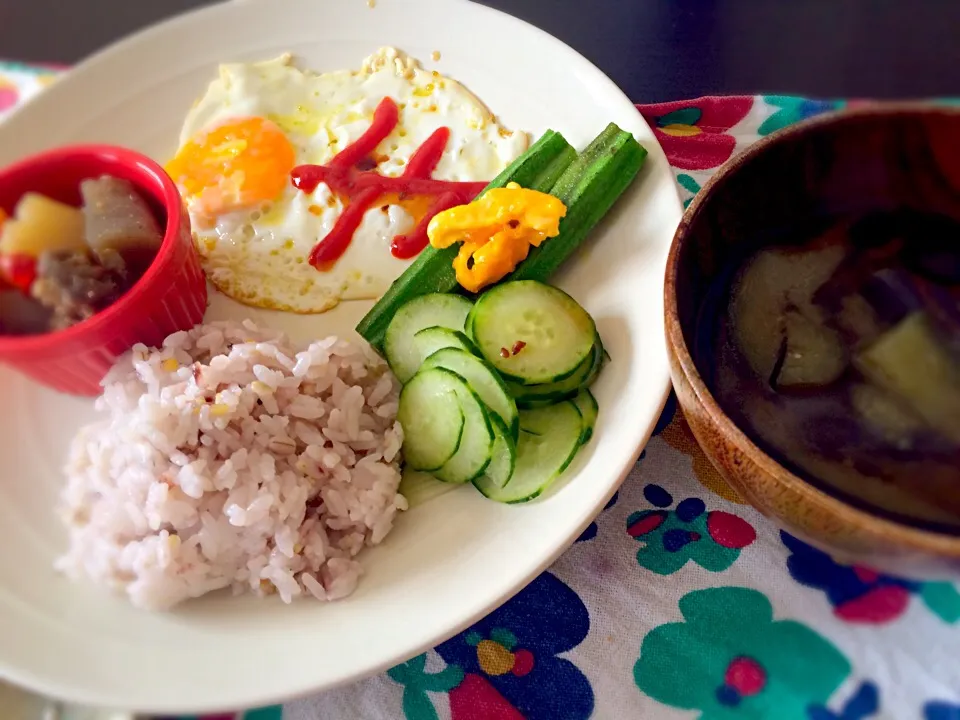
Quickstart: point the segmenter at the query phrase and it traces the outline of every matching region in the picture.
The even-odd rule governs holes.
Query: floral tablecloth
[[[375,720],[568,720],[642,718],[669,720],[845,720],[878,719],[960,720],[960,594],[952,584],[917,582],[839,563],[774,526],[736,496],[702,455],[671,399],[651,441],[625,483],[598,518],[552,568],[483,621],[434,649],[367,681],[286,705],[221,716],[216,720],[329,720],[361,718]],[[667,153],[687,203],[720,164],[761,137],[799,120],[844,104],[782,96],[741,96],[638,106]],[[0,64],[0,115],[55,80],[57,69]]]

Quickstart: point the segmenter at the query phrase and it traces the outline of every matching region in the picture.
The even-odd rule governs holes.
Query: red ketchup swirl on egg
[[[397,194],[402,198],[409,196],[428,196],[432,201],[423,217],[409,234],[396,236],[391,243],[391,254],[400,259],[413,258],[427,246],[427,225],[436,214],[451,207],[469,203],[487,186],[486,182],[451,182],[432,179],[431,175],[442,156],[450,136],[449,127],[438,128],[411,156],[402,175],[398,177],[387,177],[376,172],[377,162],[371,156],[375,149],[398,125],[399,109],[391,98],[385,97],[376,108],[371,126],[354,142],[342,150],[326,165],[301,165],[290,171],[294,187],[311,194],[321,182],[326,183],[331,191],[347,200],[347,206],[329,233],[312,250],[308,261],[319,270],[329,270],[346,250],[366,211],[386,194]]]

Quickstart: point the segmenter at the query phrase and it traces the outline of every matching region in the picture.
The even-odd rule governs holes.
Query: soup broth
[[[835,220],[803,242],[768,245],[734,262],[720,276],[700,312],[696,353],[699,367],[720,405],[755,442],[794,472],[853,501],[904,520],[960,533],[960,224],[951,218],[903,209]]]

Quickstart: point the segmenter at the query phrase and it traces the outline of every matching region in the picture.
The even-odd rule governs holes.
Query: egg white
[[[253,116],[269,118],[283,130],[295,148],[296,164],[324,164],[368,129],[376,106],[387,95],[400,107],[398,127],[377,147],[380,174],[399,176],[413,153],[439,126],[450,128],[450,139],[432,177],[452,181],[485,181],[493,178],[528,147],[527,134],[506,130],[480,100],[455,80],[423,69],[418,62],[394,48],[382,48],[364,61],[362,68],[321,74],[297,69],[289,55],[262,63],[221,65],[219,75],[186,117],[180,136],[181,146],[200,133],[234,119]],[[246,304],[302,313],[322,312],[345,300],[379,297],[410,262],[394,258],[389,250],[392,238],[413,229],[416,220],[402,205],[377,203],[366,213],[347,250],[330,271],[318,271],[307,262],[312,247],[330,231],[345,206],[322,182],[313,193],[305,193],[288,184],[280,197],[262,207],[225,214],[212,219],[200,215],[187,198],[197,242],[208,278],[223,292]]]

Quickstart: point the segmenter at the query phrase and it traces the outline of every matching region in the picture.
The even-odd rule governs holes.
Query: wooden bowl
[[[887,572],[918,578],[960,578],[960,536],[891,518],[854,503],[791,472],[758,447],[721,408],[707,386],[693,357],[696,320],[710,283],[747,242],[770,236],[774,229],[809,222],[812,217],[837,216],[891,207],[909,201],[922,209],[960,216],[960,111],[920,104],[867,106],[813,118],[765,138],[726,164],[699,192],[679,225],[669,257],[665,281],[665,323],[673,380],[679,403],[699,444],[727,482],[751,504],[793,534],[847,562],[866,565]]]

